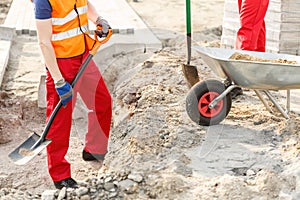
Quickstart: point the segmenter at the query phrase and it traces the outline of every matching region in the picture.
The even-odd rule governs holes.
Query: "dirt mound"
[[[97,167],[85,162],[80,158],[82,144],[75,134],[71,139],[71,145],[68,160],[72,163],[74,178],[80,182],[81,187],[73,191],[65,191],[49,190],[54,188],[47,172],[44,152],[25,167],[15,167],[4,155],[0,182],[2,187],[3,198],[16,198],[20,197],[37,198],[47,194],[54,198],[63,197],[75,198],[128,199],[172,199],[176,198],[187,199],[201,198],[206,199],[242,199],[263,197],[272,199],[297,196],[297,171],[299,150],[298,137],[298,115],[291,114],[291,120],[285,120],[282,116],[269,114],[252,91],[245,90],[244,95],[238,98],[233,104],[231,111],[222,124],[210,127],[198,126],[189,119],[185,110],[185,95],[189,89],[181,70],[181,66],[185,61],[181,43],[177,48],[171,47],[164,50],[155,52],[142,62],[132,63],[130,70],[124,70],[124,63],[128,62],[128,58],[125,54],[117,60],[103,73],[104,77],[119,71],[118,76],[112,77],[108,83],[112,92],[114,101],[114,120],[109,145],[109,152],[105,160],[103,168],[99,172]],[[27,83],[29,90],[24,87],[30,98],[19,97],[14,91],[15,85],[7,81],[2,90],[1,108],[1,132],[6,134],[0,147],[2,152],[8,152],[15,147],[33,131],[42,132],[45,117],[43,109],[38,109],[32,92],[31,84]],[[214,76],[205,64],[198,60],[198,68],[201,72],[200,77]],[[12,80],[15,75],[19,77],[19,71],[14,67],[14,56],[10,62],[13,72],[9,70],[5,80]],[[40,179],[44,180],[44,184],[40,184]],[[20,81],[25,80],[21,78],[15,81]],[[275,94],[277,98],[281,97]]]
[[[7,158],[7,154],[23,141],[33,132],[41,133],[45,124],[45,110],[37,107],[37,90],[40,74],[44,73],[36,37],[18,36],[14,42],[9,63],[0,92],[0,160],[0,199],[67,199],[223,199],[299,199],[300,195],[299,129],[299,115],[291,112],[289,121],[276,113],[270,115],[252,91],[244,90],[244,94],[236,99],[227,118],[219,125],[208,127],[199,126],[190,120],[185,110],[185,96],[189,90],[180,67],[185,61],[186,56],[185,35],[179,35],[166,41],[164,50],[145,55],[132,53],[119,56],[103,73],[114,100],[114,118],[109,145],[109,152],[100,171],[98,163],[88,163],[81,160],[82,142],[77,135],[81,133],[81,124],[74,123],[75,130],[73,130],[67,159],[72,163],[72,175],[80,184],[80,188],[75,190],[67,189],[55,190],[47,171],[46,156],[44,151],[25,166],[16,166]],[[204,45],[219,45],[220,28],[193,34],[195,39]],[[197,66],[201,80],[216,77],[198,55],[193,55],[192,63]],[[279,100],[283,97],[274,91],[275,98]]]

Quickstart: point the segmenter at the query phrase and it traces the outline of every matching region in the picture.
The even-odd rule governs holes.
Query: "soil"
[[[226,119],[218,125],[207,127],[198,125],[191,121],[186,113],[185,96],[190,91],[181,69],[186,60],[185,35],[178,34],[169,38],[169,30],[154,29],[164,44],[164,49],[143,54],[134,51],[117,56],[102,73],[114,100],[113,110],[114,116],[109,144],[109,150],[101,170],[99,163],[84,162],[81,157],[85,118],[74,118],[69,150],[67,158],[72,165],[72,177],[80,182],[81,187],[69,196],[69,190],[56,191],[48,174],[45,150],[24,166],[18,166],[11,162],[7,155],[34,132],[41,133],[45,125],[45,109],[37,106],[37,92],[40,76],[44,71],[36,38],[26,35],[16,36],[12,48],[7,70],[0,91],[0,152],[0,199],[39,199],[54,189],[52,199],[220,199],[300,199],[300,142],[300,116],[295,113],[289,113],[291,119],[285,119],[274,108],[274,113],[268,112],[252,90],[244,89],[244,94],[236,98]],[[209,46],[219,46],[221,28],[217,26],[212,28],[204,28],[196,32],[193,37],[197,44]],[[218,79],[210,69],[194,51],[191,62],[197,67],[201,81],[211,78]],[[280,104],[285,104],[285,99],[276,91],[270,91]],[[151,2],[134,1],[130,3],[134,9],[143,4],[150,6]],[[136,9],[141,15],[146,15],[145,10]],[[209,5],[218,5],[219,1],[211,1]],[[104,186],[95,187],[99,182]],[[3,5],[5,9],[10,1]],[[155,23],[149,19],[148,24]]]
[[[250,61],[267,62],[275,63],[292,64],[297,64],[297,61],[292,61],[284,59],[276,59],[274,60],[264,59],[257,57],[246,54],[243,54],[235,52],[233,55],[231,55],[229,59],[236,60],[243,60]]]

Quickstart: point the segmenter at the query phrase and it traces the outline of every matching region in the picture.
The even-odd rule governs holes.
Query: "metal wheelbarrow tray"
[[[186,107],[189,117],[195,122],[201,125],[212,125],[220,123],[227,115],[230,111],[232,98],[229,93],[236,87],[242,87],[254,90],[256,94],[268,110],[272,113],[272,111],[265,99],[262,98],[261,91],[265,93],[275,106],[282,114],[284,117],[288,118],[290,96],[289,89],[300,89],[300,56],[262,52],[258,52],[232,49],[214,48],[197,46],[193,48],[198,52],[205,63],[211,68],[214,73],[225,81],[212,80],[208,80],[197,83],[189,92],[186,99]],[[291,64],[268,62],[264,62],[241,60],[235,60],[229,59],[235,52],[252,56],[268,60],[275,60],[282,59],[290,61],[296,61],[298,64]],[[277,103],[268,90],[287,90],[287,110],[285,110]]]

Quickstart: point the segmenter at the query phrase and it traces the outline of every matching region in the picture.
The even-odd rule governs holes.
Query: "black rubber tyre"
[[[219,124],[228,114],[231,108],[232,99],[231,98],[230,93],[225,97],[212,109],[208,108],[209,103],[215,98],[225,91],[225,86],[222,82],[215,80],[205,80],[207,81],[200,82],[194,85],[190,90],[186,98],[186,110],[191,120],[200,125],[208,126],[213,125]]]

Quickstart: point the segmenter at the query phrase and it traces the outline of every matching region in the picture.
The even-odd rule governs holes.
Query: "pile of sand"
[[[80,125],[75,123],[67,159],[72,163],[72,176],[81,183],[81,188],[75,191],[65,190],[50,192],[54,187],[47,172],[45,151],[25,166],[16,166],[8,160],[7,154],[34,131],[39,133],[43,130],[45,119],[44,109],[37,108],[37,87],[40,75],[43,70],[36,38],[27,36],[18,36],[14,42],[11,56],[1,91],[0,106],[0,137],[2,141],[0,145],[1,154],[0,173],[0,199],[15,199],[19,198],[40,199],[42,194],[50,194],[53,198],[112,199],[228,199],[296,199],[299,195],[299,116],[291,112],[291,120],[286,120],[277,113],[269,114],[252,91],[245,90],[244,95],[240,96],[234,101],[230,112],[222,124],[210,127],[199,126],[189,119],[185,110],[185,96],[189,90],[181,70],[181,65],[186,62],[186,49],[184,33],[184,16],[175,11],[184,10],[184,3],[177,1],[152,1],[151,0],[129,2],[150,26],[155,27],[155,31],[166,45],[163,50],[145,55],[134,53],[123,55],[115,59],[103,74],[114,99],[114,121],[112,128],[108,153],[101,171],[94,164],[84,162],[81,158],[82,144],[80,138]],[[222,10],[223,1],[208,1],[195,2],[193,9],[199,9],[197,20],[199,31],[193,38],[199,43],[208,45],[220,40],[220,28],[203,29],[207,26],[220,27],[222,15],[215,15],[215,10]],[[192,63],[197,66],[201,80],[215,77],[211,70],[194,52]],[[274,96],[282,103],[282,97],[274,92]],[[170,29],[174,29],[180,31],[175,35]],[[163,13],[155,10],[163,8]],[[162,23],[164,18],[169,23]]]
[[[243,54],[236,52],[230,56],[229,59],[236,60],[254,61],[261,62],[279,63],[288,64],[297,64],[297,61],[293,61],[284,59],[275,59],[273,60],[260,58],[255,56],[252,56],[247,54]]]

